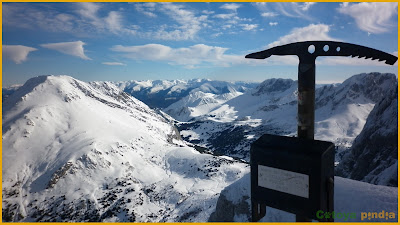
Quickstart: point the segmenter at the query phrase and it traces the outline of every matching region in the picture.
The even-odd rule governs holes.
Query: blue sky
[[[260,3],[152,3],[147,3],[4,3],[2,12],[3,86],[21,83],[34,76],[49,74],[67,74],[84,81],[107,80],[113,81],[155,79],[181,79],[204,78],[227,80],[261,81],[270,78],[277,77],[297,79],[297,58],[275,56],[265,60],[244,59],[245,54],[266,49],[270,47],[298,41],[321,40],[342,41],[366,46],[397,55],[398,31],[397,3]],[[352,75],[364,72],[389,72],[397,74],[397,66],[389,66],[381,62],[343,57],[320,57],[317,61],[317,83],[325,83],[340,82]]]

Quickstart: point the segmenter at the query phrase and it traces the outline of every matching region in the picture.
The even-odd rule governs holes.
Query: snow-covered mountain
[[[15,84],[17,85],[13,85],[8,87],[3,87],[2,90],[2,102],[6,101],[4,100],[6,99],[17,90],[23,85]]]
[[[217,81],[206,79],[192,79],[190,80],[157,80],[135,81],[136,80],[128,81],[114,82],[114,84],[124,91],[130,94],[134,97],[144,102],[152,108],[158,108],[162,109],[165,108],[187,96],[198,91],[205,93],[220,95],[228,93],[243,92],[253,88],[259,84],[256,82],[243,82],[239,81],[235,82]]]
[[[346,177],[371,183],[398,187],[398,108],[397,85],[396,88],[391,89],[388,94],[377,104],[371,112],[363,129],[359,136],[356,138],[352,147],[343,157],[343,159],[336,169],[336,174],[340,176]]]
[[[203,115],[195,118],[191,121],[177,124],[182,135],[186,140],[207,148],[216,153],[248,160],[250,144],[264,133],[284,135],[296,135],[297,125],[297,82],[289,79],[270,79],[263,82],[256,88],[229,100]],[[323,86],[316,89],[315,138],[320,140],[333,141],[337,147],[336,161],[340,161],[343,154],[351,145],[354,140],[361,131],[372,108],[392,89],[397,86],[397,80],[395,74],[368,73],[356,75],[348,79],[341,84]],[[193,112],[197,108],[190,108]]]
[[[226,157],[219,157],[200,153],[180,139],[176,129],[161,116],[140,101],[123,92],[117,87],[108,82],[85,83],[67,76],[40,76],[29,80],[3,102],[3,142],[2,203],[3,221],[137,221],[141,222],[162,221],[207,221],[216,204],[220,191],[225,187],[243,176],[248,170],[248,166]]]
[[[202,91],[195,91],[191,90],[193,91],[187,96],[176,102],[172,104],[168,107],[162,110],[174,118],[180,121],[188,121],[194,118],[207,114],[223,104],[229,100],[234,98],[244,93],[242,93],[235,90],[231,90],[230,92],[221,94],[206,93]]]
[[[339,177],[334,177],[334,212],[342,214],[336,218],[335,222],[398,222],[398,188],[370,184]],[[251,222],[250,174],[247,174],[239,180],[224,189],[221,193],[217,204],[216,211],[212,213],[209,219],[210,222]],[[295,215],[287,212],[268,207],[266,211],[266,216],[259,221],[261,222],[295,222]],[[361,217],[361,213],[381,213],[384,212],[382,218],[371,218],[371,216],[364,218]],[[386,217],[386,213],[393,213],[395,218]],[[348,216],[352,213],[354,216]],[[347,214],[347,218],[343,215]]]

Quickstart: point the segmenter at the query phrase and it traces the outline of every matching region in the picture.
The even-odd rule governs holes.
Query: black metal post
[[[298,69],[298,137],[308,139],[314,140],[314,131],[315,109],[315,60],[312,60],[312,62],[302,62],[300,61]]]

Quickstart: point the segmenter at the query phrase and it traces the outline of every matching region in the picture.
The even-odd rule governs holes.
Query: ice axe
[[[296,55],[299,57],[298,74],[298,137],[301,138],[314,139],[314,120],[315,90],[315,59],[319,56],[349,56],[369,59],[383,61],[387,64],[392,65],[397,61],[397,57],[382,51],[359,45],[347,43],[330,41],[308,41],[304,42],[299,42],[278,46],[262,51],[249,54],[244,58],[264,59],[274,55]]]
[[[369,59],[383,61],[387,64],[392,65],[397,61],[397,57],[381,51],[363,46],[348,43],[328,41],[308,41],[304,42],[299,42],[278,46],[262,51],[246,55],[246,58],[263,59],[267,58],[273,55],[297,55],[299,59],[298,72],[298,138],[309,139],[314,140],[315,103],[315,61],[318,56],[349,56]],[[330,212],[333,212],[333,195],[334,185],[333,176],[326,181],[327,188],[328,204],[328,208]],[[253,221],[257,221],[266,214],[265,205],[260,205],[262,206],[260,210],[255,209],[259,206],[252,203],[253,207]],[[309,221],[311,220],[302,215],[296,215],[296,221],[301,222]],[[333,167],[333,161],[331,166]]]

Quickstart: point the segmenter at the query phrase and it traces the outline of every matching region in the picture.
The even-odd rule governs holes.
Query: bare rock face
[[[236,214],[242,215],[246,217],[250,215],[249,205],[247,201],[250,198],[247,196],[243,196],[241,201],[237,204],[235,204],[231,201],[227,199],[224,193],[222,191],[220,198],[218,199],[217,206],[217,210],[213,213],[211,215],[209,219],[209,222],[230,222],[234,221],[234,218]]]
[[[215,212],[210,215],[209,222],[221,222],[244,221],[251,221],[251,216],[250,207],[251,203],[250,200],[249,191],[250,175],[248,174],[236,182],[224,189],[221,193],[217,203]]]
[[[363,129],[359,136],[355,139],[354,143],[350,151],[344,155],[343,160],[336,169],[336,175],[375,184],[391,186],[397,186],[397,182],[398,178],[397,171],[398,164],[397,160],[398,152],[398,142],[397,138],[398,128],[398,109],[397,86],[397,81],[394,89],[390,90],[389,94],[378,103],[371,112]]]

